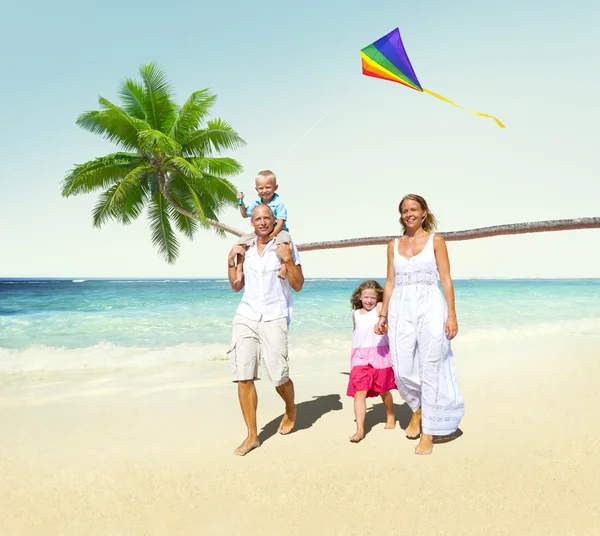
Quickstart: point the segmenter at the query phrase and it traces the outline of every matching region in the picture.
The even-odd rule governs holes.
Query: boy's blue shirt
[[[287,210],[284,204],[276,192],[270,202],[266,203],[271,209],[275,218],[284,220],[284,224],[281,230],[289,232],[289,230],[286,224],[287,222]],[[255,200],[248,206],[246,208],[246,213],[248,217],[252,217],[252,212],[256,206],[262,203],[262,200],[260,196],[257,196]]]

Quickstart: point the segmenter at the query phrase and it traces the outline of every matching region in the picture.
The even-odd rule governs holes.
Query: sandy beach
[[[345,396],[348,367],[347,349],[326,358],[291,357],[298,405],[297,431],[286,437],[275,433],[282,414],[280,400],[265,380],[258,384],[262,447],[242,458],[231,453],[245,435],[227,360],[215,360],[197,364],[129,370],[13,374],[1,377],[0,399],[0,535],[85,535],[382,534],[388,535],[427,532],[434,535],[595,535],[600,533],[600,463],[596,454],[600,443],[600,423],[594,414],[600,405],[600,336],[553,337],[509,341],[455,341],[457,374],[467,407],[458,438],[435,446],[433,456],[419,457],[412,453],[416,443],[406,439],[402,431],[411,414],[394,391],[399,426],[393,431],[383,430],[384,410],[376,399],[367,415],[367,438],[356,446],[347,440],[354,428],[351,399]]]

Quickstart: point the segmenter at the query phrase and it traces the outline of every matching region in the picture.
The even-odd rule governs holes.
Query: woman
[[[434,435],[448,435],[455,432],[464,414],[464,403],[457,384],[450,341],[458,332],[453,288],[446,245],[442,237],[433,233],[437,222],[421,195],[409,194],[399,204],[400,220],[405,233],[388,244],[387,279],[384,287],[383,306],[375,331],[380,334],[388,330],[391,356],[397,387],[402,397],[413,410],[413,416],[406,430],[407,437],[414,440],[420,436],[420,441],[415,450],[416,454],[431,454]],[[447,306],[447,312],[437,284],[438,273]]]

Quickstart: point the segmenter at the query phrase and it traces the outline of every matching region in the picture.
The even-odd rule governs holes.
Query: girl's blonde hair
[[[383,296],[383,288],[377,281],[373,280],[366,280],[359,285],[353,293],[350,299],[351,305],[353,310],[360,309],[362,308],[362,303],[360,299],[363,290],[375,290],[377,293],[377,301],[381,303]]]
[[[402,212],[402,204],[407,200],[411,200],[416,201],[420,205],[422,210],[426,211],[426,216],[422,223],[423,229],[427,232],[433,232],[437,228],[438,222],[434,214],[430,211],[426,201],[424,198],[416,194],[409,194],[404,196],[399,204],[398,209],[401,216]],[[406,232],[406,227],[404,223],[400,217],[400,222],[403,228],[404,232]]]

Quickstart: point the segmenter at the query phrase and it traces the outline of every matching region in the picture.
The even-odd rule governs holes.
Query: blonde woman
[[[415,450],[416,454],[431,454],[433,447],[433,436],[451,434],[456,431],[464,414],[464,403],[457,384],[450,342],[457,334],[458,328],[448,254],[444,238],[434,232],[437,223],[425,200],[419,195],[411,194],[404,197],[399,204],[400,221],[405,233],[388,244],[387,259],[387,278],[385,282],[381,313],[374,332],[383,333],[387,327],[390,344],[390,352],[398,391],[414,413],[406,430],[407,438],[420,440]],[[438,286],[438,276],[441,282],[447,309]]]

